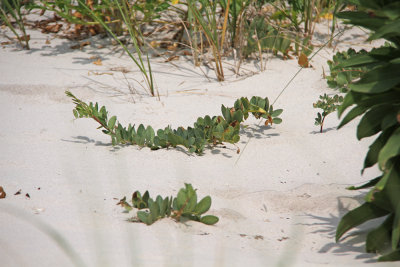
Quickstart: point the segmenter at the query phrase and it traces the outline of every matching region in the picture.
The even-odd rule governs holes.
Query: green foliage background
[[[352,189],[372,187],[365,199],[365,203],[345,215],[339,223],[336,234],[337,241],[349,230],[369,220],[381,217],[385,218],[382,224],[368,233],[366,240],[366,252],[381,252],[389,250],[391,251],[380,257],[378,261],[391,261],[400,260],[400,107],[400,1],[362,0],[353,0],[346,3],[358,6],[356,11],[345,11],[336,15],[341,18],[345,19],[347,23],[361,26],[372,31],[369,40],[384,38],[389,42],[385,46],[373,49],[367,53],[362,52],[355,55],[336,66],[337,69],[346,68],[363,68],[365,71],[359,80],[349,84],[349,91],[346,95],[343,103],[338,109],[340,117],[349,106],[354,106],[344,117],[339,126],[340,128],[358,116],[362,116],[357,128],[357,136],[359,140],[363,138],[378,135],[370,147],[365,159],[363,170],[378,164],[382,174],[365,185]]]

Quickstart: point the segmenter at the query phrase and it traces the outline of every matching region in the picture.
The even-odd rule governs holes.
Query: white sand
[[[0,266],[71,266],[72,262],[55,241],[34,226],[38,220],[54,228],[73,248],[87,266],[360,266],[370,261],[373,266],[392,266],[376,263],[376,255],[365,253],[364,241],[365,235],[349,237],[337,245],[334,240],[336,227],[343,213],[361,203],[365,192],[350,192],[344,187],[365,182],[379,174],[376,169],[369,170],[361,177],[360,170],[371,139],[358,142],[355,136],[357,121],[337,131],[338,120],[334,113],[327,118],[324,133],[320,134],[313,121],[317,111],[311,106],[321,93],[332,93],[322,76],[322,69],[328,70],[326,62],[332,55],[332,49],[323,49],[311,62],[314,68],[302,70],[277,101],[274,108],[284,108],[283,123],[270,128],[258,126],[258,121],[250,119],[244,123],[250,127],[241,132],[241,155],[236,154],[236,147],[207,149],[203,156],[189,155],[182,149],[152,151],[135,147],[112,147],[109,138],[98,130],[95,122],[87,119],[73,120],[73,104],[63,93],[67,89],[86,101],[101,102],[124,123],[149,124],[155,128],[189,126],[200,116],[220,114],[221,103],[231,106],[237,97],[257,95],[274,100],[299,68],[295,60],[269,59],[266,71],[241,80],[236,78],[226,65],[227,82],[217,83],[212,70],[202,68],[210,75],[211,82],[184,57],[174,62],[175,67],[159,58],[151,59],[161,100],[151,97],[130,79],[138,92],[132,95],[121,72],[110,70],[116,67],[128,68],[127,78],[141,80],[140,73],[128,57],[112,46],[96,50],[96,39],[81,51],[68,48],[77,43],[55,38],[46,46],[46,38],[51,37],[31,30],[31,51],[22,51],[15,44],[0,47],[0,180],[8,196],[0,201]],[[214,227],[194,222],[180,223],[165,219],[150,226],[125,221],[129,216],[115,203],[124,196],[130,197],[135,190],[149,190],[152,195],[174,195],[186,182],[198,189],[199,197],[210,195],[213,201],[210,213],[219,216],[220,220]],[[354,29],[342,37],[338,49],[370,47],[362,30]],[[258,72],[254,62],[246,62],[243,67]],[[94,66],[92,56],[101,57],[103,66]],[[13,194],[21,189],[21,195]]]

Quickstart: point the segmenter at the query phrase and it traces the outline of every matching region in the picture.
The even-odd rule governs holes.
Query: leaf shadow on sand
[[[311,232],[313,234],[319,234],[328,235],[332,240],[332,242],[326,244],[319,249],[318,253],[325,253],[330,252],[339,256],[343,256],[356,253],[355,259],[361,260],[365,263],[373,263],[377,262],[377,254],[371,253],[367,253],[365,245],[366,237],[369,231],[375,228],[381,224],[383,220],[383,218],[374,219],[354,228],[342,236],[338,243],[335,242],[336,229],[342,217],[349,211],[353,209],[345,206],[343,203],[343,199],[349,197],[337,197],[339,215],[329,214],[329,217],[321,216],[310,214],[306,214],[304,215],[317,222],[314,223],[302,224],[308,226],[318,226],[319,229]],[[363,201],[365,193],[361,193],[360,196],[353,197],[361,204]]]
[[[119,144],[115,146],[113,146],[111,142],[109,143],[104,143],[100,141],[95,141],[95,140],[85,136],[73,136],[75,137],[71,137],[76,140],[73,140],[61,139],[61,141],[73,143],[82,144],[93,144],[96,146],[109,147],[111,152],[115,152],[125,147],[132,147],[132,145],[125,144]],[[167,150],[175,150],[183,153],[189,156],[193,156],[193,154],[190,154],[188,151],[181,147],[178,146],[174,148],[167,148]],[[143,148],[147,148],[148,147],[143,147],[133,146],[140,150]]]
[[[61,141],[75,143],[84,144],[88,144],[90,143],[95,145],[96,146],[110,146],[113,144],[109,143],[104,143],[100,141],[96,141],[93,139],[88,138],[90,137],[82,136],[73,136],[72,138],[76,140],[73,140],[61,139]]]
[[[270,126],[260,125],[254,124],[256,125],[250,125],[244,129],[242,128],[240,129],[240,133],[239,133],[241,138],[245,136],[248,138],[252,138],[259,139],[275,137],[280,136],[280,134],[278,133],[266,133],[267,129],[268,130],[274,129]]]

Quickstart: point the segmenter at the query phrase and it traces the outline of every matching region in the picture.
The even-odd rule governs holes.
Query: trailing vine
[[[266,119],[265,125],[280,124],[282,121],[278,116],[284,111],[281,109],[274,110],[268,99],[254,96],[249,100],[245,97],[236,100],[233,107],[229,108],[221,105],[222,116],[209,116],[199,117],[192,127],[173,129],[169,126],[163,129],[154,130],[151,126],[145,127],[142,123],[135,129],[135,125],[129,124],[128,127],[124,127],[118,122],[116,116],[109,117],[105,106],[99,107],[98,103],[93,104],[92,102],[86,103],[79,99],[70,92],[66,91],[66,95],[72,98],[75,107],[73,111],[75,118],[91,118],[101,125],[99,127],[105,134],[110,135],[113,146],[120,144],[127,145],[137,145],[140,147],[148,147],[153,150],[171,147],[184,146],[191,153],[202,154],[206,145],[217,145],[225,142],[233,144],[237,143],[240,139],[239,135],[240,125],[251,114],[258,119],[262,118]]]

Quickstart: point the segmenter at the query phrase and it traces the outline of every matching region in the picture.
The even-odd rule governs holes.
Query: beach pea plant
[[[164,198],[158,195],[155,200],[151,198],[147,190],[142,196],[139,191],[135,191],[132,196],[131,205],[127,202],[125,197],[120,200],[118,204],[125,208],[126,212],[129,212],[135,208],[137,210],[137,216],[130,219],[133,222],[142,222],[148,225],[152,224],[156,221],[163,218],[170,217],[174,219],[178,222],[183,219],[197,221],[209,225],[213,225],[219,221],[218,217],[211,215],[202,215],[210,209],[212,200],[210,196],[206,196],[197,203],[197,196],[196,189],[193,189],[192,185],[185,183],[185,187],[180,189],[176,197],[166,197]]]
[[[347,67],[337,67],[343,62],[353,57],[361,55],[367,55],[367,50],[361,50],[357,52],[354,49],[350,48],[346,51],[338,52],[334,55],[332,60],[328,60],[327,63],[329,67],[330,71],[330,75],[325,77],[327,79],[327,83],[329,87],[335,89],[339,89],[340,92],[344,93],[348,91],[348,87],[351,83],[359,78],[368,70],[368,66],[364,66],[355,68]]]
[[[313,103],[313,107],[316,108],[322,109],[323,111],[322,113],[318,112],[316,117],[315,120],[315,124],[316,126],[320,126],[320,133],[324,132],[323,131],[323,127],[326,116],[335,111],[336,111],[337,107],[343,102],[343,96],[335,95],[333,97],[326,94],[319,96],[319,100],[315,103]]]
[[[206,145],[214,145],[223,144],[223,142],[234,144],[240,140],[239,133],[241,123],[248,118],[250,114],[259,119],[266,119],[265,125],[279,124],[282,120],[278,116],[284,111],[281,109],[274,110],[272,105],[269,104],[268,98],[254,97],[250,99],[243,97],[236,100],[233,107],[229,108],[221,105],[222,116],[209,116],[199,117],[192,127],[173,129],[169,126],[163,129],[155,130],[150,126],[145,127],[142,123],[136,129],[135,125],[130,124],[126,127],[122,126],[117,120],[116,116],[109,117],[105,106],[99,107],[98,103],[93,104],[92,101],[88,104],[75,97],[71,92],[66,91],[66,95],[72,98],[75,107],[73,111],[75,118],[91,118],[100,124],[99,128],[106,134],[111,136],[112,145],[136,145],[140,147],[148,147],[153,150],[172,147],[182,146],[188,149],[190,153],[202,154]]]

